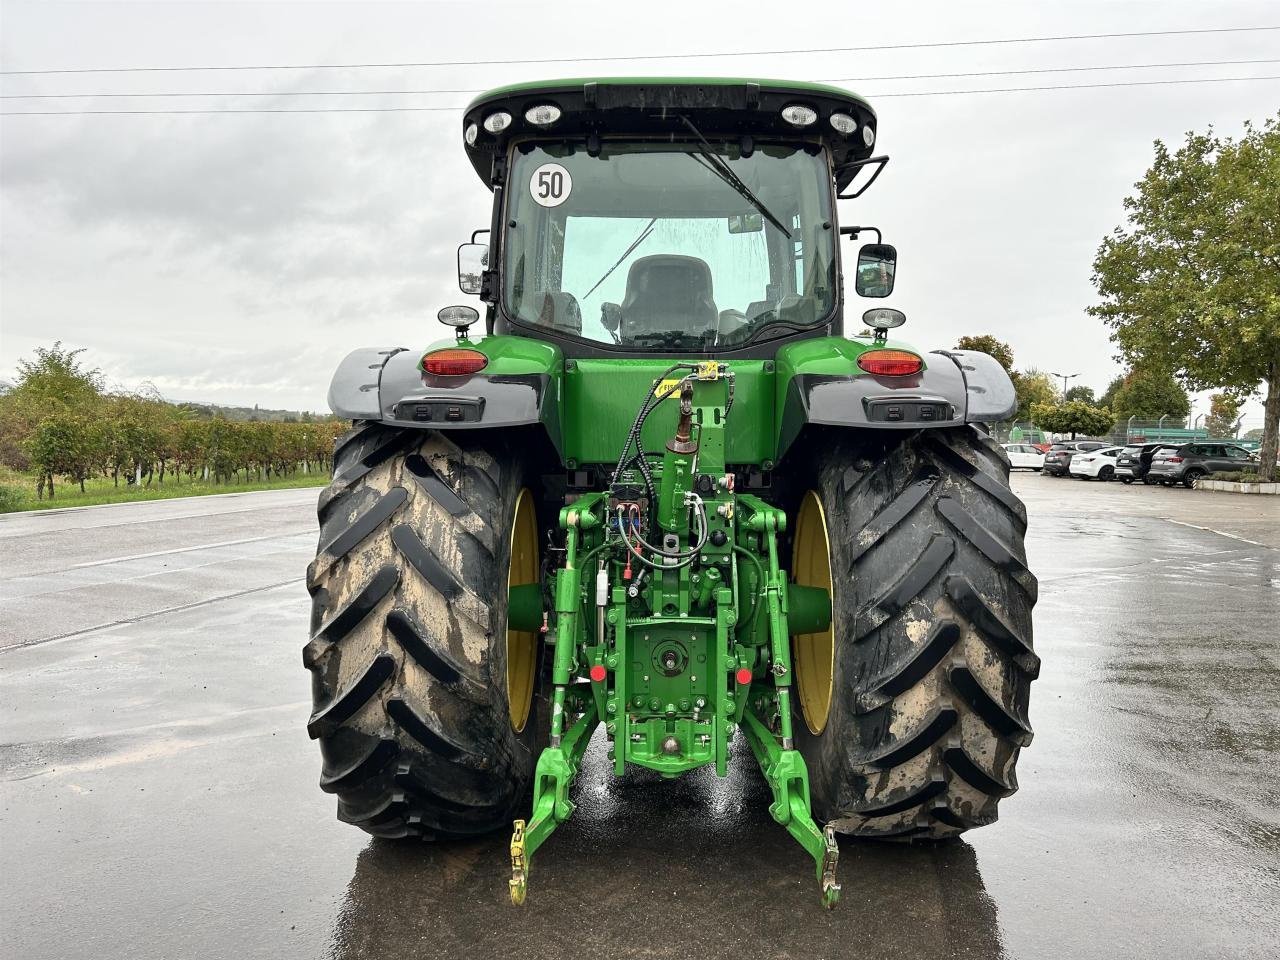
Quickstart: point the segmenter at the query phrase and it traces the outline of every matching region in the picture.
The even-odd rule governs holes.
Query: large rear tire
[[[1029,687],[1040,667],[1030,639],[1037,582],[1024,563],[1025,509],[1008,487],[1008,458],[996,443],[970,427],[902,435],[838,436],[818,453],[813,487],[798,507],[791,561],[799,582],[818,585],[825,565],[815,560],[815,516],[821,516],[833,597],[833,623],[829,633],[796,638],[795,742],[807,761],[815,816],[843,832],[872,837],[944,838],[996,820],[998,800],[1016,791],[1015,763],[1032,736],[1027,714]]]
[[[518,459],[503,442],[471,434],[456,440],[436,432],[395,430],[375,424],[359,426],[338,441],[334,457],[334,479],[319,499],[320,541],[307,581],[313,599],[311,637],[303,652],[304,665],[312,672],[314,708],[307,732],[319,741],[323,760],[320,788],[338,796],[338,818],[383,837],[473,835],[508,826],[527,794],[538,746],[530,707],[536,700],[538,645],[525,634],[507,634],[508,583],[537,580],[537,527]],[[508,650],[519,655],[509,671]]]

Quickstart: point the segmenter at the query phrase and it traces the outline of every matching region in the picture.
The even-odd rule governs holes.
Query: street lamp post
[[[1066,374],[1051,372],[1050,375],[1056,377],[1060,377],[1063,382],[1063,395],[1064,401],[1067,390],[1067,382],[1071,379],[1078,377],[1080,373]]]

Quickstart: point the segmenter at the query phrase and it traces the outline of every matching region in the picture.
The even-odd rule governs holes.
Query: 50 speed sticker
[[[568,170],[560,164],[551,162],[540,165],[532,173],[529,184],[530,193],[535,202],[544,207],[555,207],[564,202],[570,195],[572,188],[572,179]]]

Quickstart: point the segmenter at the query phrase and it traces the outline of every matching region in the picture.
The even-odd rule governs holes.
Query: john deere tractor
[[[459,248],[459,286],[484,306],[447,306],[438,315],[454,335],[423,349],[357,349],[339,365],[329,393],[332,409],[355,426],[336,446],[333,482],[319,499],[320,545],[308,578],[314,606],[304,663],[312,674],[315,708],[307,729],[323,752],[321,788],[337,796],[338,817],[380,837],[456,838],[510,829],[511,898],[523,903],[535,855],[574,811],[574,779],[589,741],[598,736],[616,775],[640,766],[669,779],[707,765],[721,776],[752,754],[773,794],[769,812],[811,855],[823,903],[838,899],[836,834],[895,839],[941,839],[996,820],[998,801],[1015,790],[1018,750],[1029,743],[1028,686],[1039,670],[1030,635],[1037,585],[1024,560],[1025,509],[1009,488],[1007,458],[983,426],[1015,411],[1014,386],[995,359],[967,350],[918,351],[887,336],[906,319],[897,309],[871,308],[849,327],[840,237],[875,236],[857,251],[852,292],[873,299],[893,293],[897,252],[873,226],[841,224],[838,201],[860,196],[884,169],[872,107],[844,89],[804,83],[737,79],[583,79],[504,86],[474,100],[458,131],[473,169],[493,195],[492,222]]]

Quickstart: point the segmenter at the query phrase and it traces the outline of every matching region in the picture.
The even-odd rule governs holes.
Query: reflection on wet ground
[[[609,957],[1274,957],[1280,931],[1280,515],[1244,498],[1018,477],[1014,487],[1028,503],[1030,565],[1042,578],[1035,639],[1044,664],[1030,708],[1037,737],[1018,765],[1022,790],[1003,804],[1001,821],[954,843],[928,847],[842,842],[843,899],[834,914],[820,909],[810,861],[767,815],[767,790],[742,745],[727,781],[706,772],[671,782],[640,774],[615,782],[593,743],[577,788],[578,814],[537,854],[525,909],[506,904],[507,836],[447,846],[375,842],[333,820],[332,800],[314,788],[319,762],[303,731],[308,688],[297,658],[307,621],[306,598],[296,580],[308,560],[311,493],[192,507],[171,503],[0,522],[0,550],[34,559],[59,550],[66,567],[41,581],[6,567],[0,583],[0,645],[70,635],[0,653],[0,957],[549,957],[590,950]]]
[[[811,861],[767,813],[769,794],[743,742],[735,742],[733,774],[723,782],[705,771],[672,782],[644,774],[613,782],[601,742],[594,743],[582,770],[576,817],[536,857],[527,906],[519,911],[504,902],[507,836],[433,849],[376,841],[361,852],[335,931],[335,956],[344,960],[394,955],[393,945],[431,945],[441,956],[532,957],[557,955],[560,943],[575,951],[627,956],[688,957],[693,944],[710,956],[761,957],[820,957],[860,955],[864,943],[879,957],[999,956],[1000,942],[995,906],[984,890],[972,847],[963,842],[928,846],[844,843],[840,868],[847,894],[833,913],[821,909]]]

